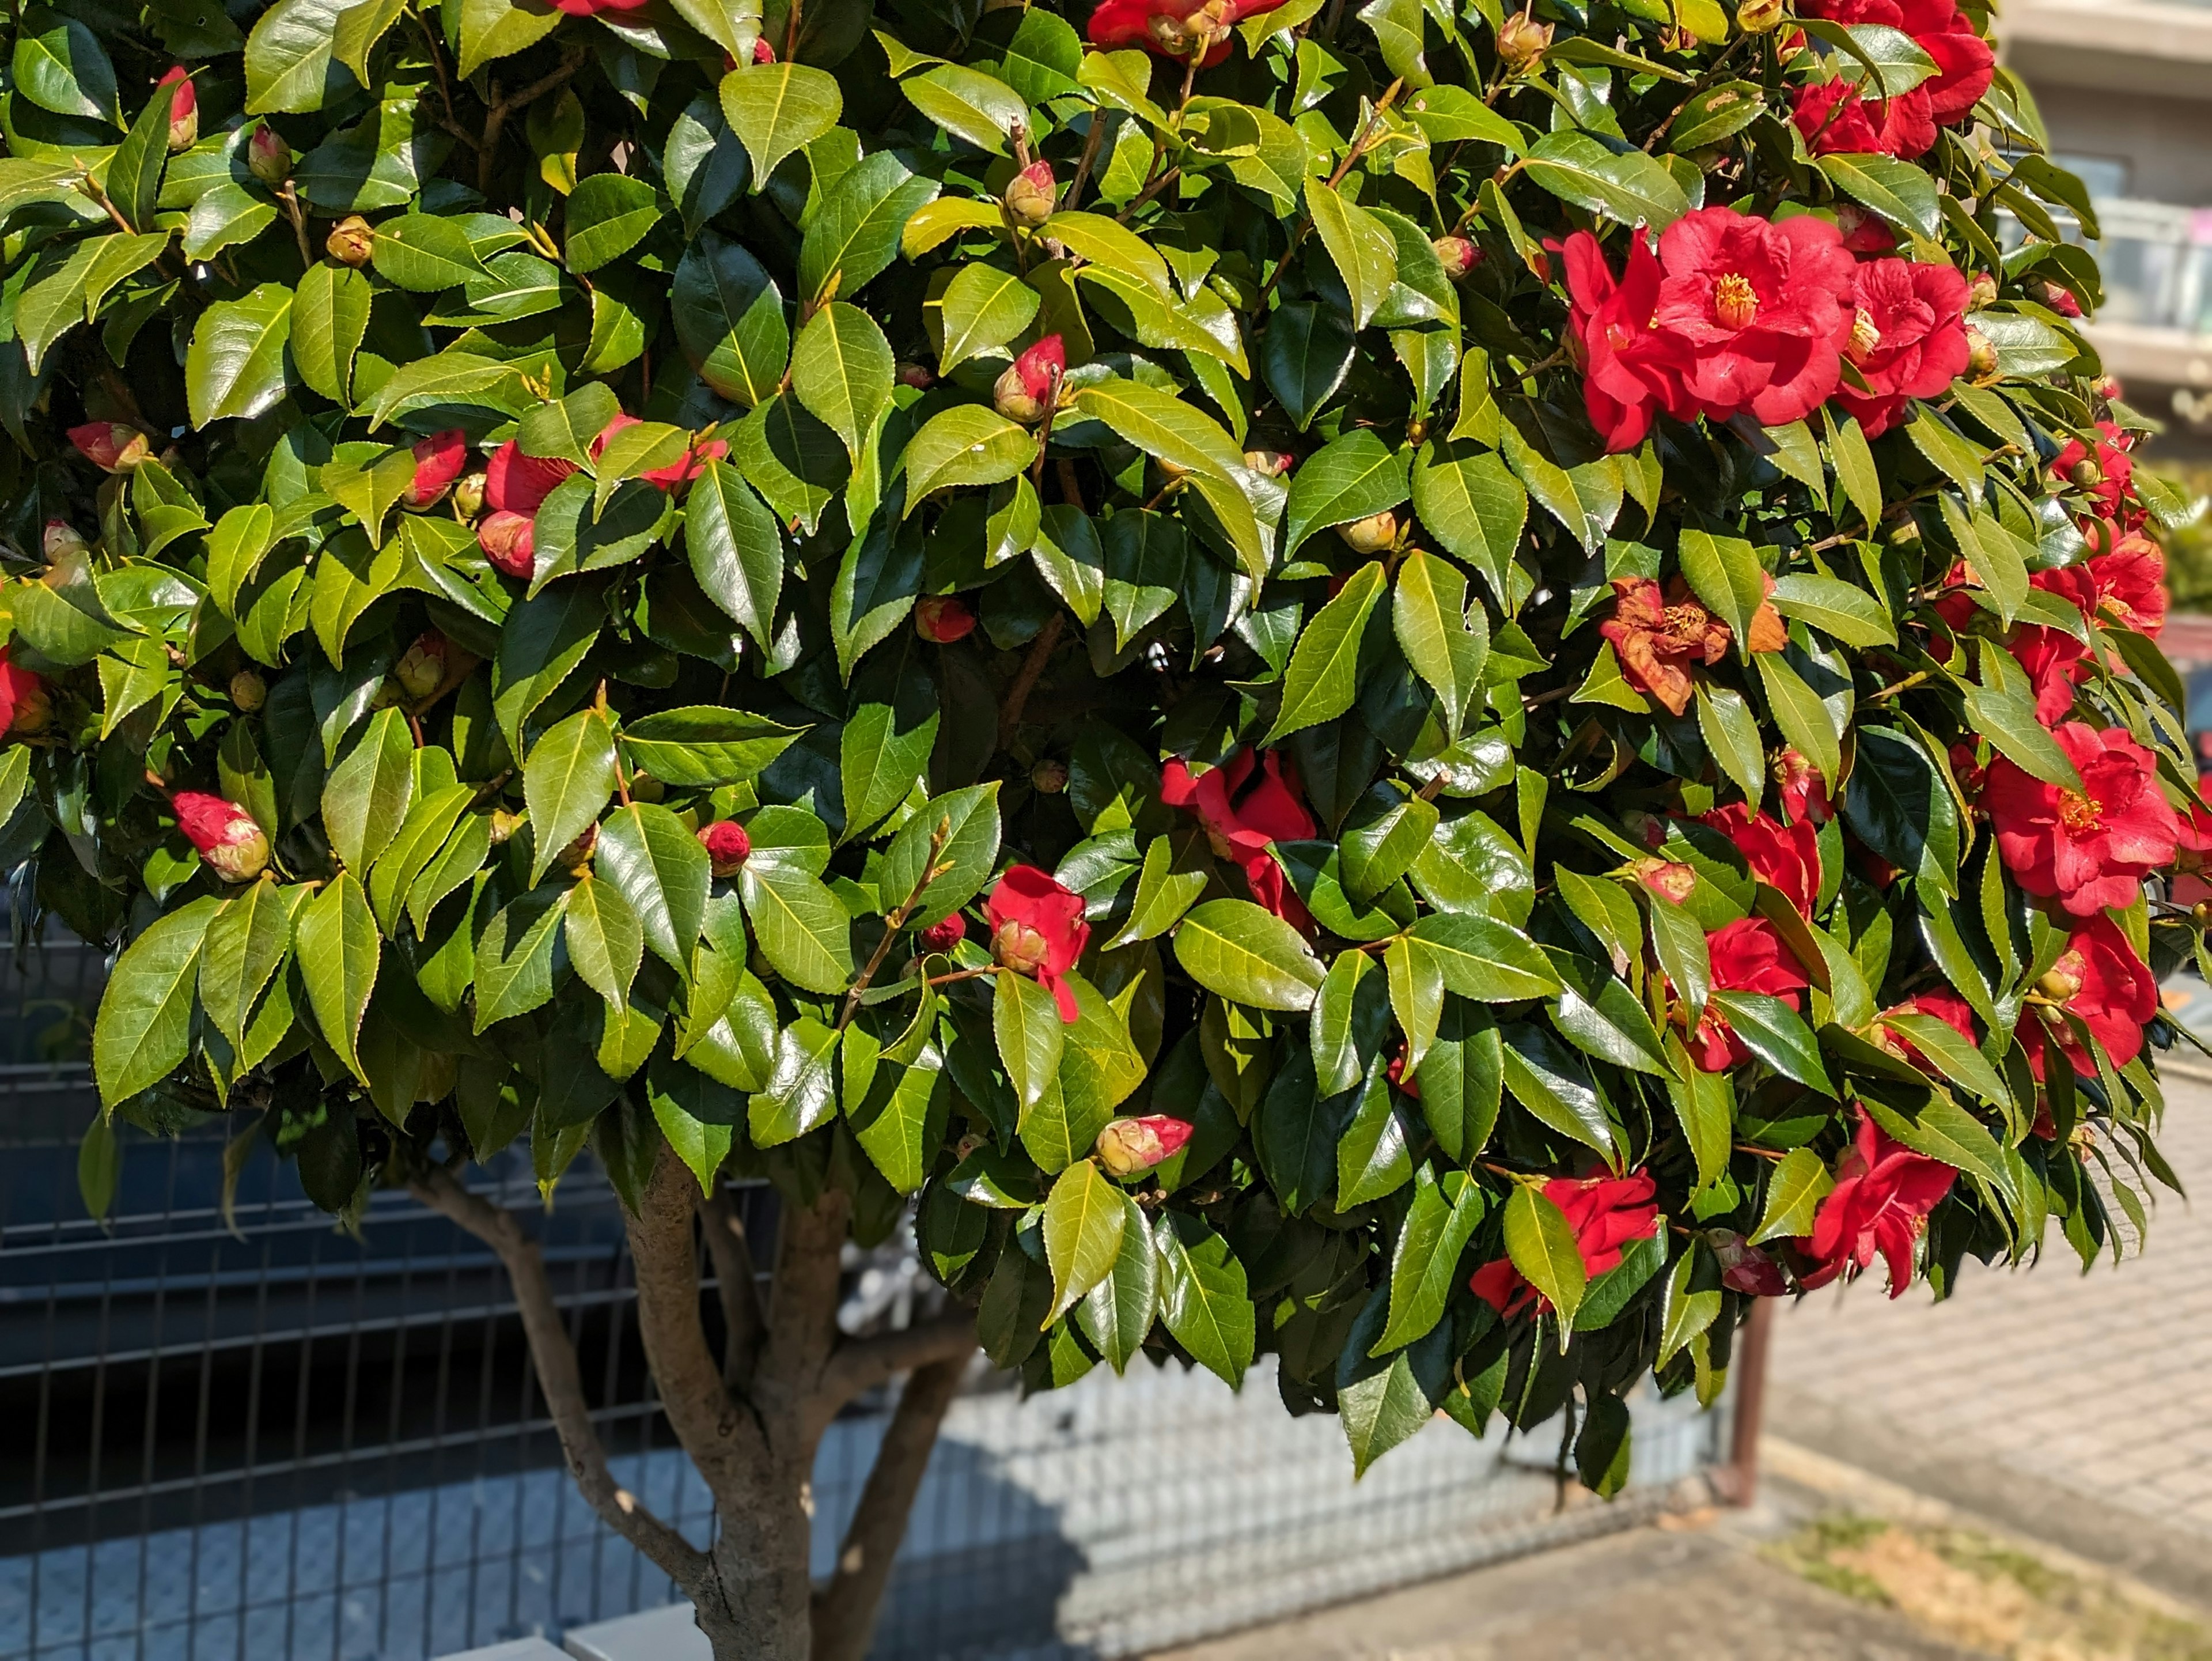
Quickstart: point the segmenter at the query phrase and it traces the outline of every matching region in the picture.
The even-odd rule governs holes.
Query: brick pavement
[[[2018,1273],[1967,1265],[1954,1298],[1939,1307],[1917,1288],[1892,1304],[1875,1281],[1820,1293],[1781,1314],[1771,1366],[1784,1420],[1814,1410],[1882,1426],[1955,1462],[1978,1462],[2197,1537],[2212,1537],[2212,1213],[2163,1193],[2142,1254],[2113,1267],[2108,1256],[2085,1275],[2054,1225],[2042,1262]],[[2191,1194],[2212,1195],[2212,1086],[2170,1079],[2163,1149]]]

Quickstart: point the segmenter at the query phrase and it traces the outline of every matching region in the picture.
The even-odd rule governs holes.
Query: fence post
[[[1751,1316],[1740,1337],[1736,1358],[1731,1370],[1735,1396],[1730,1454],[1729,1463],[1713,1474],[1721,1497],[1732,1506],[1748,1507],[1755,1499],[1759,1470],[1759,1443],[1763,1426],[1765,1390],[1776,1299],[1762,1297],[1754,1301]]]

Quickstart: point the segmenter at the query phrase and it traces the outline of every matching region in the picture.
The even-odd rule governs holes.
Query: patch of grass
[[[2212,1628],[2145,1603],[2106,1579],[2063,1571],[2005,1541],[1970,1530],[1917,1526],[1847,1513],[1821,1518],[1767,1549],[1768,1557],[1812,1582],[1854,1599],[1893,1609],[1934,1637],[2013,1661],[2212,1661]]]

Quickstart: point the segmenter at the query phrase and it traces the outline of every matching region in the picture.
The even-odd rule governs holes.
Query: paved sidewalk
[[[1781,1314],[1773,1349],[1770,1429],[2105,1561],[2123,1564],[2166,1589],[2212,1604],[2212,1214],[2165,1193],[2153,1215],[2144,1253],[2113,1267],[2108,1256],[2086,1275],[2054,1227],[2043,1262],[2021,1272],[1991,1271],[1969,1262],[1954,1298],[1938,1306],[1918,1289],[1892,1304],[1875,1283],[1825,1292]],[[2212,1086],[2169,1077],[2163,1148],[2192,1194],[2212,1194]]]

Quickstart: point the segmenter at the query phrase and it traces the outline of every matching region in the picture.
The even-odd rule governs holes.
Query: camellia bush
[[[1962,1265],[2131,1244],[2160,1181],[2157,978],[2198,948],[2160,874],[2211,847],[2166,660],[2157,526],[2184,514],[2130,459],[2139,429],[2078,328],[2100,277],[2051,216],[2094,217],[1987,38],[1985,7],[1943,0],[91,0],[18,9],[0,110],[7,736],[0,798],[19,913],[118,948],[92,1044],[104,1108],[81,1161],[95,1209],[114,1189],[117,1117],[151,1132],[238,1115],[342,1218],[406,1185],[504,1258],[573,1474],[601,1516],[690,1594],[718,1658],[859,1658],[938,1423],[975,1348],[1039,1390],[1109,1366],[1196,1365],[1237,1385],[1263,1355],[1289,1411],[1338,1414],[1360,1469],[1430,1421],[1565,1425],[1583,1482],[1620,1487],[1638,1380],[1713,1400],[1753,1303],[1862,1274],[1948,1293]],[[522,1141],[545,1198],[586,1148],[625,1206],[642,1337],[670,1424],[716,1500],[714,1542],[693,1545],[616,1485],[532,1236],[468,1171]],[[909,1374],[833,1579],[809,1584],[807,1474],[831,1416]],[[896,1332],[839,1332],[840,1251],[910,1228],[947,1311]],[[725,1183],[772,1183],[781,1217],[757,1267]]]

